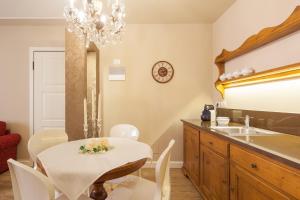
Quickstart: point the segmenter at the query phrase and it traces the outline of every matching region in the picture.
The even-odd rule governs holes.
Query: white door
[[[34,57],[34,86],[33,111],[34,115],[33,120],[34,133],[47,129],[65,129],[65,55],[63,51],[57,52],[34,52],[33,59]]]

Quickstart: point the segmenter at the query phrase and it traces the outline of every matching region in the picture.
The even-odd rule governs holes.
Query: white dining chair
[[[34,165],[36,165],[37,157],[38,154],[43,151],[51,147],[68,141],[68,136],[63,130],[55,129],[48,129],[50,130],[46,130],[36,133],[32,136],[30,138],[28,142],[28,151],[31,158],[34,163]]]
[[[128,124],[118,124],[114,126],[110,129],[110,137],[117,137],[126,138],[134,140],[138,140],[139,138],[139,133],[140,135],[138,128],[135,127],[135,126]]]
[[[14,200],[68,200],[68,198],[64,195],[55,196],[55,191],[54,187],[51,183],[48,178],[38,171],[12,159],[7,160],[9,168],[13,187]],[[81,195],[78,200],[90,200],[92,199],[84,195]]]
[[[126,181],[118,185],[108,196],[107,200],[121,200],[119,199],[126,200],[170,200],[170,194],[171,190],[170,181],[170,175],[169,168],[170,162],[171,150],[176,140],[171,140],[167,148],[163,152],[159,158],[155,170],[155,174],[156,182],[153,182],[146,179],[131,175]]]
[[[114,125],[110,130],[109,136],[112,137],[126,138],[129,139],[137,141],[139,138],[140,133],[139,132],[138,128],[130,124],[116,124],[118,125]],[[115,185],[119,184],[123,182],[127,179],[128,175],[123,177],[107,181],[108,184]],[[141,170],[138,170],[138,173],[140,177],[141,175]]]

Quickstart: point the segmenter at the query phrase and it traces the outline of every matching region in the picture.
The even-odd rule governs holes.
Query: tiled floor
[[[192,185],[190,181],[184,176],[181,170],[182,169],[171,169],[171,186],[172,184],[171,200],[201,200],[199,193],[196,190]],[[9,172],[6,172],[0,175],[0,200],[13,200],[13,196],[12,191],[10,177]],[[142,172],[143,177],[148,179],[150,180],[154,180],[154,169],[143,169]]]

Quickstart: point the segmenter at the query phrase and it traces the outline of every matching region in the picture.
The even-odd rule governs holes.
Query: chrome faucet
[[[246,115],[245,118],[244,122],[245,124],[245,128],[247,128],[247,130],[250,126],[250,119],[249,115]]]

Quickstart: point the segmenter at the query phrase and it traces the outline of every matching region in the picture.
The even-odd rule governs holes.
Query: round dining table
[[[83,154],[78,151],[81,145],[88,143],[89,139],[78,140],[60,144],[45,150],[38,155],[37,165],[45,175],[49,177],[50,181],[54,184],[56,188],[67,196],[71,200],[75,200],[83,193],[93,185],[90,195],[91,198],[97,200],[105,200],[107,196],[107,193],[104,187],[106,181],[122,177],[132,173],[138,170],[146,163],[147,159],[152,159],[152,148],[147,144],[129,139],[119,138],[106,138],[112,147],[108,152],[95,154]]]

